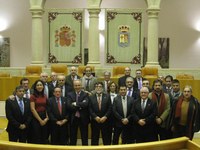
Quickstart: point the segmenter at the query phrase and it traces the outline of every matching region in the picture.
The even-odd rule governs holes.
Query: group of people
[[[51,74],[51,81],[48,82],[48,73],[41,73],[40,79],[35,81],[31,88],[29,88],[29,80],[26,78],[22,78],[19,86],[17,86],[14,93],[6,101],[6,116],[8,120],[7,132],[8,132],[9,141],[15,141],[39,144],[68,145],[77,145],[78,128],[80,131],[82,145],[88,145],[88,136],[89,124],[91,131],[91,145],[99,145],[100,134],[104,145],[118,144],[120,139],[122,144],[138,143],[162,140],[184,136],[192,139],[195,132],[199,131],[200,125],[200,118],[199,114],[200,108],[198,100],[192,94],[192,88],[186,85],[181,93],[180,84],[178,80],[169,75],[164,79],[160,78],[156,79],[151,88],[148,80],[143,78],[141,74],[141,69],[137,69],[135,78],[131,76],[131,68],[126,67],[124,71],[124,75],[118,79],[118,83],[111,81],[111,73],[107,71],[104,72],[104,80],[101,82],[93,75],[91,67],[86,66],[84,74],[82,78],[77,75],[77,68],[73,66],[70,69],[70,74],[66,76],[57,74],[53,72]]]

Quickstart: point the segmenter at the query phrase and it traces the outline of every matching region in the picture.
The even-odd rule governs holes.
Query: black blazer
[[[147,100],[145,110],[144,108],[144,112],[142,111],[141,104],[141,99],[137,99],[133,104],[132,110],[131,111],[134,123],[137,125],[138,124],[137,122],[141,119],[145,119],[146,123],[146,125],[155,123],[155,119],[157,115],[157,104],[150,99]]]
[[[76,102],[76,92],[74,91],[69,93],[68,94],[67,99],[68,105],[70,109],[71,115],[71,121],[72,123],[75,117],[76,111],[79,111],[80,115],[80,116],[82,123],[88,124],[90,122],[89,111],[88,105],[89,107],[89,101],[88,94],[83,91],[81,91],[78,101],[77,105],[75,106],[72,105],[73,102]]]
[[[91,119],[95,119],[97,116],[100,117],[106,116],[109,119],[112,109],[110,96],[104,93],[102,93],[101,109],[100,111],[99,108],[96,94],[93,94],[93,95],[88,98],[90,98],[89,109],[91,117]]]
[[[6,111],[6,117],[8,120],[7,131],[14,134],[17,130],[21,130],[19,128],[20,124],[24,124],[26,125],[26,129],[28,129],[32,118],[32,114],[30,108],[30,103],[29,99],[25,98],[23,98],[24,106],[24,114],[22,114],[22,113],[19,106],[16,98],[13,100],[9,100],[11,99],[6,100],[6,107],[5,105]]]
[[[113,113],[115,120],[115,125],[119,127],[122,127],[123,125],[121,120],[124,118],[125,118],[124,116],[122,102],[121,97],[119,94],[118,96],[114,98],[113,107]],[[127,97],[127,114],[126,118],[129,120],[129,125],[130,123],[132,118],[131,113],[131,111],[133,103],[133,98],[128,96]]]
[[[74,84],[73,86],[73,81],[71,77],[71,75],[67,75],[69,76],[66,76],[66,85],[68,85],[68,92],[70,92],[74,91],[74,86],[73,88]],[[80,76],[77,75],[77,79],[80,79]]]
[[[58,104],[55,96],[50,98],[49,98],[47,102],[47,110],[49,118],[51,122],[51,123],[55,124],[58,121],[65,119],[69,120],[69,106],[68,108],[67,98],[65,97],[61,97],[62,109],[62,113],[61,115],[58,108]]]
[[[126,79],[127,77],[131,77],[134,78],[131,76],[123,76],[119,78],[118,81],[118,85],[119,87],[123,85],[124,86],[126,86]]]

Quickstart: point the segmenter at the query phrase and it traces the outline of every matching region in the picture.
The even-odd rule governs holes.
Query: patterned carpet
[[[8,135],[6,131],[7,121],[8,120],[4,117],[0,117],[0,140],[4,140],[8,141]],[[196,133],[195,133],[194,137],[193,142],[198,143],[196,144],[200,145],[200,132]]]

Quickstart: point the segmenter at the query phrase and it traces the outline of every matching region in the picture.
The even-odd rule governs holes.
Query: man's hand
[[[122,119],[122,123],[125,125],[127,125],[129,121],[127,118],[123,118],[125,119]]]
[[[145,119],[140,119],[138,122],[138,123],[140,126],[144,126],[146,124]]]
[[[104,117],[100,118],[100,122],[103,123],[107,120],[107,117],[106,116],[102,116]]]

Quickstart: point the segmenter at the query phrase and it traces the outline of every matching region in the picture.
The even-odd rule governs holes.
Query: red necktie
[[[61,105],[59,98],[57,98],[58,109],[60,113],[61,114],[62,114],[62,110]]]

